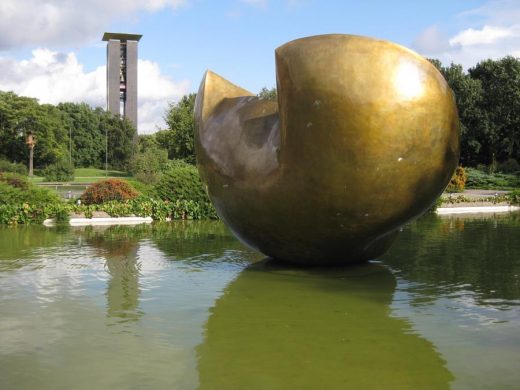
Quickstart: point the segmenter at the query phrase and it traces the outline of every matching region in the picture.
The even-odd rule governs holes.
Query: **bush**
[[[186,208],[189,215],[196,215],[196,218],[216,218],[216,212],[211,203],[205,191],[196,167],[188,163],[177,160],[171,163],[170,169],[163,174],[163,176],[155,188],[158,196],[163,200],[171,202],[184,202],[180,208]]]
[[[27,175],[27,169],[25,165],[21,163],[13,163],[3,159],[0,159],[0,172],[9,172],[16,173],[20,175]]]
[[[100,181],[88,187],[80,198],[83,203],[87,205],[94,204],[99,204],[110,201],[126,201],[137,197],[139,194],[130,184],[125,181],[117,179],[108,179],[106,180]]]
[[[38,205],[44,205],[61,201],[57,194],[50,190],[36,186],[27,181],[25,177],[11,173],[0,173],[0,204],[7,204],[14,205],[28,203]]]
[[[156,193],[155,188],[154,186],[150,184],[146,184],[138,180],[125,178],[127,179],[123,179],[128,183],[141,194],[148,197],[156,198],[158,197]]]
[[[466,168],[466,172],[468,177],[466,183],[466,188],[483,189],[506,190],[520,188],[520,176],[509,174],[489,174],[481,170],[470,168]]]
[[[19,189],[26,190],[28,189],[30,184],[29,183],[26,177],[21,176],[17,174],[9,172],[0,172],[0,182],[2,182],[6,184]]]
[[[61,182],[70,181],[74,180],[74,168],[72,164],[66,160],[60,159],[55,163],[49,165],[41,171],[46,181],[54,181]]]
[[[450,181],[447,186],[446,191],[451,193],[456,192],[461,192],[464,190],[467,179],[466,171],[465,170],[462,166],[458,166],[455,171]]]
[[[151,147],[137,153],[132,158],[130,162],[130,171],[138,180],[146,184],[154,184],[158,182],[161,177],[163,171],[166,169],[168,161],[168,152],[164,149],[157,147]]]
[[[170,201],[183,200],[189,200],[197,202],[207,202],[209,201],[202,184],[196,167],[186,163],[177,163],[165,173],[159,182],[156,186],[156,192],[161,199]]]
[[[513,158],[509,158],[509,159],[503,162],[499,163],[498,168],[500,172],[507,173],[516,173],[520,172],[520,165],[517,161],[517,160]]]

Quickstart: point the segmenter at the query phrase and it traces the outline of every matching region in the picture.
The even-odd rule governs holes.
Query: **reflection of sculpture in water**
[[[295,40],[275,49],[278,101],[264,100],[211,72],[207,72],[200,86],[195,106],[196,125],[195,144],[198,166],[210,197],[222,219],[241,240],[268,256],[298,263],[329,264],[360,262],[380,256],[391,244],[399,227],[423,213],[444,190],[459,160],[459,122],[453,94],[443,77],[429,61],[405,48],[390,42],[363,37],[337,34],[316,36]]]
[[[139,287],[140,264],[137,260],[137,253],[140,245],[136,239],[131,237],[125,238],[124,235],[112,237],[106,233],[107,239],[104,235],[95,236],[88,240],[90,244],[102,250],[100,254],[106,258],[105,268],[111,277],[108,283],[106,292],[107,302],[107,316],[117,318],[121,321],[134,321],[139,319],[143,313],[138,309],[139,303],[140,285]]]
[[[405,320],[392,317],[389,307],[395,287],[395,278],[384,266],[370,264],[348,269],[333,269],[326,271],[317,269],[303,270],[285,269],[268,262],[261,262],[244,270],[216,303],[207,324],[203,343],[197,348],[200,389],[374,389],[439,389],[448,388],[452,377],[432,344],[414,333]]]

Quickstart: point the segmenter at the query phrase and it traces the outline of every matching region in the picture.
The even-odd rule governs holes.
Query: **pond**
[[[30,226],[0,229],[0,389],[339,389],[349,388],[420,389],[484,389],[517,388],[520,377],[520,213],[489,217],[447,217],[427,216],[405,227],[391,250],[377,262],[348,268],[314,269],[293,268],[267,260],[239,244],[220,222],[179,222],[128,227],[82,228]]]

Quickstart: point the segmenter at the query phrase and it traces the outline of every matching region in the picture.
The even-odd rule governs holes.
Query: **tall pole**
[[[71,131],[71,127],[69,127],[69,164],[72,165],[72,146]]]
[[[105,176],[108,177],[108,134],[107,127],[105,124]]]
[[[33,156],[34,144],[30,144],[32,145],[29,145],[29,150],[30,154],[29,159],[29,177],[32,177],[33,175]]]

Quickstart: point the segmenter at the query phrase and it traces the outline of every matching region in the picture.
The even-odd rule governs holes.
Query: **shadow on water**
[[[392,317],[389,309],[397,281],[387,268],[379,264],[368,264],[344,268],[330,268],[296,269],[267,260],[249,266],[227,287],[212,309],[205,330],[205,340],[197,348],[200,389],[300,389],[383,388],[398,389],[415,388],[448,388],[452,376],[430,342],[413,333],[405,320]]]

